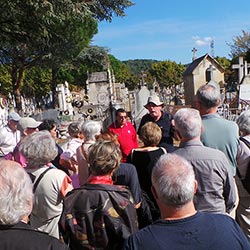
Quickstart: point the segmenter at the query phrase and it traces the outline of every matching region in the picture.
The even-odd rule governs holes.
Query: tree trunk
[[[59,107],[58,106],[58,97],[56,93],[57,79],[58,68],[52,68],[52,79],[51,88],[53,100],[52,103],[53,108]]]
[[[11,71],[11,73],[13,90],[13,94],[15,99],[16,104],[16,108],[17,112],[21,115],[23,115],[22,112],[21,93],[21,86],[23,78],[24,70],[24,55],[23,53],[22,57],[18,56],[18,51],[16,47],[13,52],[12,73]],[[24,48],[24,52],[26,48],[26,46],[25,45]]]

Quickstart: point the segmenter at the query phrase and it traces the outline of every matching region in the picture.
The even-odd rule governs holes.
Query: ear
[[[201,135],[204,131],[204,125],[202,123],[201,128]]]
[[[151,191],[153,195],[153,197],[156,199],[154,200],[158,200],[158,196],[154,187],[155,186],[151,186]]]
[[[175,140],[180,141],[181,140],[181,136],[179,132],[177,131],[179,130],[175,130],[174,132],[174,136]]]
[[[221,105],[221,97],[217,102],[217,107]]]
[[[194,194],[196,194],[198,186],[198,183],[196,179],[194,182]]]

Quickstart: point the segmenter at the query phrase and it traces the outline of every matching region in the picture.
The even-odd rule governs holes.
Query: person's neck
[[[116,122],[116,127],[118,128],[122,128],[125,124],[126,123],[121,123],[123,124]]]
[[[88,140],[84,140],[84,144],[91,144],[95,143],[95,140],[89,139]]]
[[[175,220],[182,219],[195,215],[197,212],[194,206],[193,202],[190,202],[178,208],[172,206],[162,205],[164,206],[160,207],[161,213],[161,218],[164,220]]]
[[[189,138],[181,138],[181,143],[184,143],[190,141],[200,141],[200,136],[198,136],[191,139]]]
[[[217,107],[212,107],[214,108],[205,109],[200,111],[200,114],[201,116],[211,114],[216,114],[217,112]]]
[[[28,224],[29,220],[29,216],[24,216],[21,220],[21,222]]]
[[[142,151],[151,151],[155,150],[159,148],[158,146],[144,146],[135,150]]]

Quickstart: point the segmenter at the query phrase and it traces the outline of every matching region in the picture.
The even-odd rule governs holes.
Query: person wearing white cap
[[[154,122],[161,128],[162,132],[162,137],[160,142],[158,146],[160,147],[164,147],[167,151],[168,152],[172,152],[174,151],[173,140],[174,134],[174,130],[172,126],[172,119],[173,119],[172,115],[162,110],[164,103],[160,101],[160,100],[159,96],[155,95],[151,95],[153,96],[149,96],[148,100],[145,106],[144,106],[149,112],[149,113],[143,116],[140,123],[138,130],[138,134],[140,135],[140,132],[141,128],[145,123],[150,122]]]
[[[21,118],[16,112],[10,112],[8,116],[8,120],[6,125],[0,129],[0,158],[2,158],[9,153],[12,152],[15,147],[20,140],[20,132],[17,128],[18,123]]]
[[[38,127],[42,122],[37,121],[34,119],[30,117],[24,117],[20,119],[18,123],[18,129],[20,130],[22,139],[20,141],[15,147],[13,151],[14,152],[11,152],[4,157],[6,160],[10,160],[11,159],[19,163],[24,167],[26,167],[27,163],[25,158],[21,153],[19,150],[20,143],[25,139],[25,137],[33,133],[38,131]]]
[[[30,134],[36,131],[38,131],[38,129],[39,125],[43,122],[37,121],[34,119],[30,117],[23,117],[25,118],[21,118],[18,124],[18,127],[21,132],[22,136],[25,136]]]

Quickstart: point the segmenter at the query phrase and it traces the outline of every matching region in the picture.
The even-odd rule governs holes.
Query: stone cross
[[[243,57],[239,57],[239,64],[234,64],[232,65],[232,69],[238,69],[238,78],[240,84],[242,80],[244,75],[244,66]]]
[[[208,69],[209,72],[210,70],[210,81],[214,81],[213,71],[217,70],[212,66],[214,65],[211,64]]]
[[[248,74],[248,68],[250,68],[250,64],[249,62],[248,64],[246,60],[244,63],[244,76],[247,76]]]
[[[195,47],[192,49],[193,55],[192,61],[196,60],[197,56],[196,55],[197,49]]]

